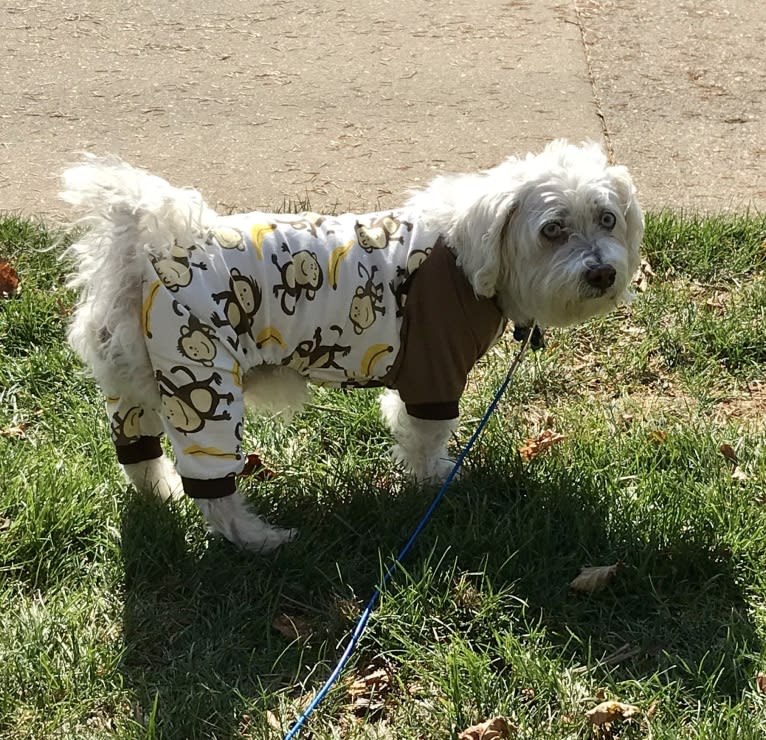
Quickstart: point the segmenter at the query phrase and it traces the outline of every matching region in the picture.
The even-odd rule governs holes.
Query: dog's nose
[[[585,280],[590,286],[601,290],[605,290],[613,285],[616,275],[616,271],[611,265],[600,265],[586,269]]]

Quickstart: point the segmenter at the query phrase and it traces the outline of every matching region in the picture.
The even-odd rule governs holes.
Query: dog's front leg
[[[415,418],[407,412],[405,405],[396,391],[388,390],[381,395],[380,403],[383,419],[391,431],[397,443],[392,449],[392,457],[420,482],[427,483],[440,483],[445,480],[454,466],[454,461],[448,457],[447,446],[450,436],[457,426],[458,419],[438,420]]]

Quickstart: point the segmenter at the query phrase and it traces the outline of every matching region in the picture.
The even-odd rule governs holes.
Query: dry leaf
[[[502,717],[496,717],[485,722],[468,728],[458,735],[458,740],[510,740],[510,728],[508,722]]]
[[[766,694],[766,673],[758,672],[756,675],[756,687],[759,693]]]
[[[620,561],[615,564],[610,566],[603,566],[583,567],[579,575],[569,584],[571,589],[579,592],[588,593],[593,593],[602,589],[609,584],[623,567],[623,563]]]
[[[245,713],[242,716],[238,729],[238,734],[243,737],[247,735],[250,731],[252,722],[252,718],[250,714]]]
[[[534,458],[555,444],[565,439],[565,435],[556,432],[550,429],[546,429],[534,440],[527,440],[526,444],[519,449],[519,456],[526,462]]]
[[[639,273],[637,275],[634,281],[635,288],[639,292],[645,292],[649,285],[650,281],[655,275],[648,261],[642,259],[640,265]]]
[[[715,296],[707,299],[704,305],[719,314],[724,313],[727,309],[727,302],[730,301],[731,295],[729,292],[716,291]]]
[[[239,473],[239,477],[248,477],[252,476],[254,480],[261,481],[265,481],[270,480],[276,477],[276,473],[265,465],[260,457],[257,453],[249,453],[246,457],[246,461],[243,470]]]
[[[9,530],[11,525],[11,519],[6,517],[0,517],[0,533]]]
[[[633,705],[624,704],[617,701],[605,701],[588,711],[585,715],[592,725],[599,726],[621,720],[628,719],[640,713],[640,709]]]
[[[732,472],[731,476],[732,480],[740,482],[746,482],[750,479],[746,472],[736,465]]]
[[[390,677],[388,671],[384,668],[376,668],[367,674],[359,678],[352,680],[348,687],[348,693],[353,698],[375,691],[379,692],[388,690],[390,681]],[[373,667],[368,666],[368,670]]]
[[[283,613],[272,621],[272,627],[286,638],[292,641],[298,639],[304,640],[311,636],[313,632],[310,622],[304,618],[298,617],[292,617]]]
[[[732,446],[724,443],[719,446],[719,452],[728,460],[736,465],[738,461],[738,458],[736,453]]]
[[[660,443],[665,443],[668,437],[667,433],[661,430],[654,430],[647,435],[647,439],[651,442]]]
[[[13,267],[6,261],[0,260],[0,298],[8,298],[16,296],[20,293],[20,282],[17,274]]]
[[[1,429],[0,430],[0,437],[19,438],[25,438],[25,431],[29,424],[22,423],[17,425]]]
[[[283,726],[283,723],[277,714],[270,710],[266,711],[266,719],[268,727],[282,735],[287,728]]]
[[[385,701],[391,689],[392,676],[388,668],[370,665],[365,668],[365,674],[348,682],[347,691],[351,700],[351,707],[356,715],[368,717],[380,714],[385,707]]]

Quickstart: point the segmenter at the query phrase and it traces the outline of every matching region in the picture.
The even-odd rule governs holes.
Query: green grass
[[[502,714],[515,726],[514,737],[563,739],[591,737],[584,714],[605,696],[638,705],[648,716],[615,725],[603,738],[765,738],[766,696],[757,690],[756,675],[766,669],[766,217],[701,218],[663,213],[648,218],[645,253],[656,275],[634,303],[579,329],[549,332],[547,349],[527,359],[467,465],[382,599],[344,676],[307,725],[306,738],[448,739],[469,725]],[[431,498],[392,470],[373,392],[316,392],[314,403],[287,428],[252,420],[248,436],[280,472],[275,481],[248,490],[255,507],[278,524],[299,527],[303,535],[272,558],[248,554],[206,537],[197,509],[186,500],[168,507],[127,489],[114,460],[100,397],[64,344],[71,300],[50,240],[61,237],[36,224],[8,217],[0,222],[0,257],[12,261],[24,282],[21,297],[0,302],[0,738],[277,738],[329,673],[389,557],[400,548]],[[457,443],[467,440],[516,348],[510,338],[492,351],[472,378]],[[607,565],[623,562],[621,573],[602,591],[586,596],[567,587],[584,565]],[[349,683],[376,668],[386,673],[368,712],[349,694]],[[548,425],[567,438],[530,462],[522,462],[517,449]],[[297,622],[300,635],[291,639],[273,626],[283,613]],[[719,449],[724,443],[736,450],[741,480]]]

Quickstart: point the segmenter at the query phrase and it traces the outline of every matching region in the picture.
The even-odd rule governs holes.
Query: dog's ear
[[[637,253],[640,247],[644,230],[644,220],[643,213],[638,201],[635,186],[627,168],[620,165],[608,167],[608,172],[612,181],[614,189],[618,196],[626,223],[628,246]]]
[[[508,250],[505,245],[510,224],[517,210],[517,202],[514,196],[506,194],[499,202],[495,197],[489,198],[477,208],[477,212],[462,234],[461,248],[458,254],[459,262],[477,296],[490,298],[496,295],[499,282],[507,268]]]

